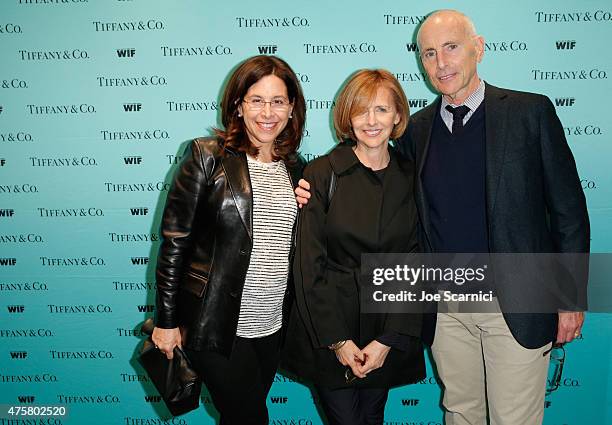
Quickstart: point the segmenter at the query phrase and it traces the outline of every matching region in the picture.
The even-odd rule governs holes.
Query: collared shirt
[[[485,93],[485,85],[483,80],[480,80],[480,83],[477,89],[461,104],[453,104],[448,102],[444,96],[442,96],[440,112],[440,115],[448,130],[452,132],[453,114],[446,109],[447,104],[453,107],[464,105],[470,108],[470,111],[465,116],[462,123],[465,125],[479,106],[483,102]]]

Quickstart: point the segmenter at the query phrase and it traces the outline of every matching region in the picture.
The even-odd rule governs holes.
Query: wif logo
[[[15,258],[0,258],[0,266],[15,266],[17,261],[17,259]]]
[[[124,112],[138,112],[142,110],[142,104],[140,103],[124,103],[123,106]]]
[[[8,313],[24,313],[25,309],[25,306],[23,305],[11,305],[7,306]]]
[[[161,396],[157,395],[145,395],[144,398],[145,402],[153,403],[157,403],[161,401]]]
[[[138,312],[143,313],[150,313],[154,311],[155,306],[153,305],[138,305],[137,308]]]
[[[409,102],[409,107],[412,108],[422,108],[427,106],[428,104],[428,100],[426,99],[410,99]]]
[[[131,257],[131,261],[132,265],[147,265],[149,260],[149,258],[147,257]]]
[[[34,403],[35,399],[35,396],[27,395],[19,395],[21,396],[17,396],[18,402],[21,403],[27,403],[29,404]]]
[[[417,43],[413,43],[415,42],[411,43],[407,43],[406,46],[408,52],[419,52],[419,49]]]
[[[559,50],[573,50],[576,46],[576,41],[574,40],[563,40],[559,41],[556,41],[556,49]]]
[[[286,396],[280,397],[282,396],[271,396],[270,399],[271,403],[278,404],[286,404],[288,400],[288,397]]]
[[[132,216],[143,216],[148,214],[148,208],[144,207],[139,207],[141,208],[130,208],[130,212]]]
[[[556,98],[555,101],[555,106],[559,107],[566,106],[574,106],[575,102],[575,98]]]
[[[124,157],[124,161],[125,165],[133,165],[142,164],[142,157],[140,156],[132,156],[128,157]]]
[[[276,54],[278,47],[277,45],[259,45],[258,48],[258,50],[260,54]]]
[[[402,406],[415,406],[419,404],[419,399],[402,399]]]
[[[13,209],[0,209],[0,217],[13,217],[15,214],[15,210]]]
[[[0,158],[0,166],[4,166],[6,163],[6,159],[4,158]]]
[[[29,354],[25,351],[11,351],[10,354],[10,358],[13,359],[22,359],[22,360],[27,358],[27,354]]]
[[[134,48],[124,48],[120,49],[117,49],[117,56],[120,58],[134,58],[136,53],[136,49]]]

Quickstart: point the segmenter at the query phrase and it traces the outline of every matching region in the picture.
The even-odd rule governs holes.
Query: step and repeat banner
[[[608,51],[612,32],[612,6],[608,0],[507,1],[349,1],[269,2],[191,0],[3,0],[0,4],[0,390],[0,404],[5,412],[9,406],[63,406],[67,416],[0,418],[0,424],[214,424],[218,415],[204,390],[200,410],[172,419],[135,358],[140,323],[154,313],[154,274],[161,212],[173,173],[189,138],[205,135],[218,123],[221,88],[231,70],[241,61],[255,54],[275,54],[285,59],[298,74],[307,100],[308,116],[301,151],[309,160],[327,151],[334,143],[330,116],[334,98],[342,82],[358,68],[386,68],[396,75],[404,88],[413,112],[435,101],[418,61],[415,30],[426,14],[437,8],[457,7],[473,18],[479,33],[486,38],[486,53],[480,68],[480,77],[497,86],[547,94],[555,105],[576,160],[591,215],[593,252],[612,252],[612,127],[608,107],[612,86],[612,58]],[[567,346],[561,386],[546,398],[546,425],[610,424],[612,315],[591,312],[580,338]],[[417,384],[392,390],[387,406],[385,424],[443,424],[440,386],[429,362],[427,378]],[[315,398],[307,386],[278,373],[268,399],[271,424],[321,425]]]

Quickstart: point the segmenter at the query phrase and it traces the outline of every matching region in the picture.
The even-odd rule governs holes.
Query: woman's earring
[[[242,115],[239,111],[238,113],[238,117],[242,117]]]
[[[290,118],[292,118],[292,114],[290,114],[288,118],[292,119]]]

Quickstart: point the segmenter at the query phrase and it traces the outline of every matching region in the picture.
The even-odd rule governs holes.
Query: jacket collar
[[[401,206],[406,203],[406,198],[413,197],[413,192],[411,189],[414,180],[414,169],[411,162],[406,160],[399,160],[398,155],[393,147],[390,143],[388,149],[390,156],[390,160],[385,172],[383,187],[384,193],[394,194],[391,196],[384,196],[384,206],[381,213],[381,229],[383,229],[392,222],[392,218],[400,211],[402,211]],[[353,150],[355,142],[350,140],[342,142],[332,150],[329,155],[330,164],[335,174],[340,176],[353,170],[357,167],[362,167],[366,174],[370,174],[358,159]]]
[[[232,196],[242,222],[249,236],[252,241],[253,205],[253,196],[252,189],[246,156],[244,152],[238,151],[230,147],[225,147],[228,154],[222,159],[222,164]],[[294,163],[285,162],[291,182],[294,188],[301,177],[304,166],[304,160],[300,157],[296,156]]]
[[[225,172],[227,181],[240,217],[249,236],[252,241],[252,207],[253,203],[252,194],[252,189],[247,164],[246,155],[242,152],[238,152],[227,149],[231,154],[223,158],[222,162],[222,166]]]
[[[361,163],[353,150],[356,143],[350,139],[346,139],[337,145],[329,154],[329,160],[332,168],[335,174],[341,175],[356,166],[361,165]],[[391,144],[389,144],[390,166],[392,162],[397,162],[395,159],[396,154],[395,149]]]
[[[240,155],[239,154],[240,152],[234,148],[230,146],[226,146],[221,140],[219,143],[221,143],[220,144],[226,153],[232,156]]]
[[[485,94],[485,117],[486,139],[486,173],[487,211],[489,217],[493,217],[499,184],[502,171],[505,152],[508,141],[508,134],[512,134],[508,129],[512,124],[509,117],[514,117],[516,114],[509,110],[509,102],[505,101],[508,96],[508,92],[486,83]]]
[[[329,154],[329,160],[332,168],[335,174],[340,175],[359,164],[359,161],[352,149],[356,145],[351,139],[346,139],[335,147]]]

